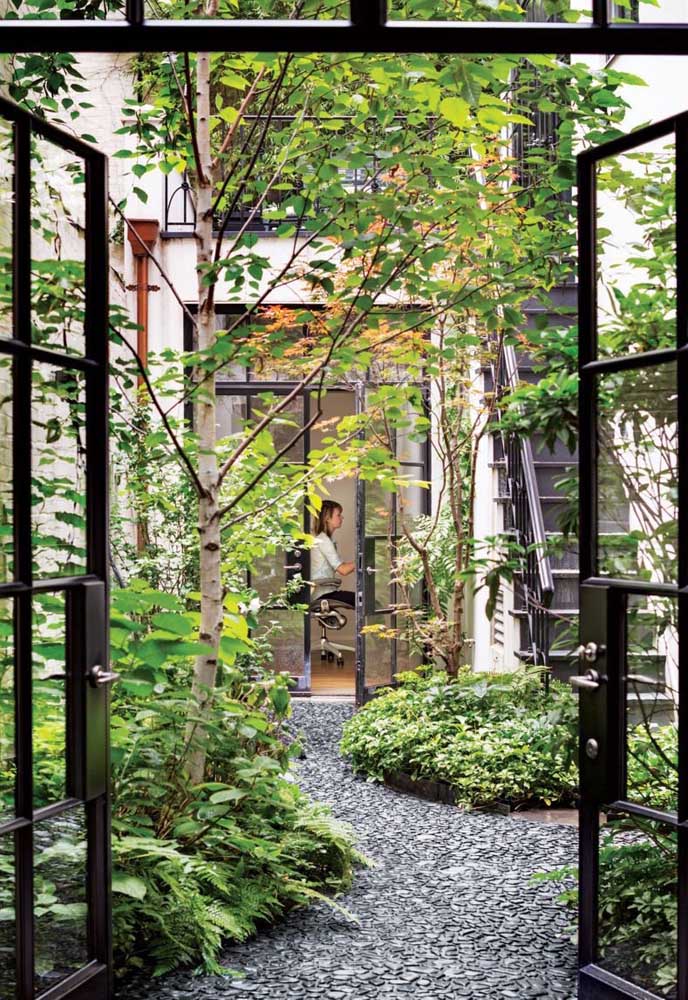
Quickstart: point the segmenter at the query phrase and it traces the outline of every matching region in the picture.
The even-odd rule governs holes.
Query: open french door
[[[688,998],[688,720],[685,687],[688,651],[688,114],[683,114],[580,154],[578,163],[580,288],[579,292],[581,645],[579,674],[571,680],[580,693],[580,750],[581,772],[580,855],[579,996],[585,1000],[605,998]],[[642,918],[643,906],[660,893],[669,913],[678,911],[678,926],[653,939]],[[637,888],[625,882],[627,897],[624,920],[611,900],[624,863],[624,852],[636,851]],[[625,176],[643,193],[639,198],[618,197]]]
[[[419,581],[410,594],[403,595],[395,578],[394,565],[397,548],[403,536],[403,521],[410,526],[416,517],[430,511],[430,490],[418,483],[430,483],[430,455],[428,441],[419,442],[409,431],[397,430],[392,435],[391,443],[401,475],[410,483],[396,493],[387,491],[377,482],[358,477],[356,489],[356,526],[357,548],[356,585],[356,703],[361,706],[379,689],[393,684],[395,675],[419,662],[402,636],[404,617],[401,606],[419,607],[423,600],[423,587]],[[358,414],[369,412],[371,395],[376,389],[359,382],[356,389],[356,410]]]
[[[0,529],[0,995],[7,998],[108,998],[111,994],[108,729],[109,685],[117,677],[108,670],[107,555],[108,311],[107,160],[101,153],[0,99]]]

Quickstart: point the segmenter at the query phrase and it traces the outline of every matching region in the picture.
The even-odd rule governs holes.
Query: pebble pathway
[[[297,764],[299,784],[314,797],[330,805],[337,817],[352,824],[358,834],[358,846],[376,867],[357,871],[351,891],[339,901],[360,921],[356,925],[323,904],[292,912],[281,922],[253,940],[226,948],[223,963],[246,974],[242,979],[171,974],[155,984],[133,985],[119,995],[122,1000],[206,1000],[210,997],[238,997],[254,1000],[455,1000],[562,998],[575,1000],[575,949],[570,939],[570,915],[556,900],[560,888],[552,882],[530,883],[531,874],[576,862],[577,832],[571,827],[518,822],[507,817],[465,813],[449,805],[427,802],[355,777],[337,750],[342,725],[353,709],[347,703],[295,702],[294,725],[306,735],[306,759]]]

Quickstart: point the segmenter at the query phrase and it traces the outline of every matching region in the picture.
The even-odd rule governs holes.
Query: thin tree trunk
[[[203,720],[209,716],[216,680],[219,649],[223,624],[223,595],[221,573],[221,534],[218,513],[218,463],[216,451],[216,395],[214,379],[207,379],[194,402],[194,427],[198,437],[198,474],[204,492],[199,501],[199,530],[200,617],[200,640],[212,647],[212,653],[199,655],[196,660],[192,688],[192,712],[197,713],[201,721],[190,723],[188,736],[194,738],[195,745],[189,755],[188,768],[191,779],[195,784],[203,780],[206,753],[204,745],[205,732]],[[199,160],[197,167],[197,217],[196,232],[199,312],[197,331],[199,351],[204,352],[212,348],[216,337],[212,289],[202,282],[214,250],[212,209],[213,197],[213,176],[210,137],[210,58],[208,53],[199,53],[197,59],[196,103],[197,111],[197,137]]]

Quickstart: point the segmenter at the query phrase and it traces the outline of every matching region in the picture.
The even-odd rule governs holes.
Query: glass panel
[[[14,664],[13,609],[13,600],[0,600],[0,823],[15,816],[15,784],[16,766],[15,743],[15,697]]]
[[[67,796],[66,765],[66,707],[65,644],[66,640],[65,599],[63,594],[44,594],[35,596],[33,623],[33,745],[34,803],[37,808],[62,800]]]
[[[85,203],[85,169],[83,160],[38,137],[34,137],[32,145],[32,204],[34,223],[31,236],[32,276],[32,338],[35,343],[72,354],[84,354],[85,255],[86,208]]]
[[[374,605],[376,609],[388,608],[392,599],[391,594],[392,566],[392,553],[388,539],[367,540],[365,556],[366,562],[364,572],[372,578],[374,601]]]
[[[33,503],[32,520],[35,572],[38,577],[63,576],[86,572],[85,480],[86,476],[85,396],[85,382],[83,374],[44,364],[35,364],[33,375],[33,454],[32,471]]]
[[[0,995],[8,1000],[16,994],[16,934],[15,911],[15,873],[14,836],[10,834],[0,837]]]
[[[627,800],[665,811],[676,811],[678,804],[678,666],[677,602],[675,598],[630,596],[626,622],[627,632],[626,672],[627,676],[627,729],[626,733],[627,763]]]
[[[426,437],[422,431],[424,426],[418,427],[419,417],[423,416],[417,409],[410,404],[406,404],[405,409],[408,422],[406,427],[398,426],[396,432],[396,456],[400,462],[414,464],[423,469],[424,461]],[[417,478],[424,478],[420,474]]]
[[[393,639],[390,632],[391,626],[391,615],[371,615],[366,617],[366,623],[363,629],[365,637],[365,686],[370,687],[378,685],[392,683],[392,665]]]
[[[12,245],[13,241],[14,163],[14,138],[12,125],[0,117],[0,337],[13,337],[13,254]]]
[[[88,962],[86,876],[87,854],[86,825],[83,807],[78,808],[36,824],[34,828],[35,844],[34,854],[35,972],[36,992],[43,992],[76,971]]]
[[[13,507],[13,455],[12,451],[13,433],[12,409],[13,401],[13,386],[12,361],[9,357],[0,355],[0,583],[11,581],[14,575],[13,558],[14,547],[12,511]]]
[[[261,627],[258,631],[258,636],[269,639],[273,654],[272,668],[277,671],[285,671],[295,677],[302,677],[304,673],[304,627],[305,615],[300,611],[287,609],[283,610],[268,609],[261,617]]]
[[[674,137],[659,140],[626,154],[606,159],[598,165],[597,176],[597,315],[599,356],[621,356],[676,345],[676,260],[675,247],[676,225]]]
[[[231,361],[219,370],[216,377],[218,381],[246,382],[247,378],[247,369],[245,365]],[[241,335],[239,331],[235,326],[240,316],[238,313],[216,313],[216,329],[225,331],[230,330],[231,332],[232,342],[237,342],[237,350],[238,348],[238,342]]]
[[[667,826],[624,814],[610,814],[602,818],[604,825],[601,834],[599,916],[600,966],[659,996],[675,999],[677,960],[676,946],[677,882],[678,863],[675,831]]]
[[[429,496],[428,489],[422,486],[412,485],[399,487],[397,498],[399,518],[404,517],[407,523],[425,512],[426,503]],[[405,467],[400,471],[409,483],[423,481],[423,467],[417,466],[413,468]]]
[[[383,535],[394,534],[394,529],[390,522],[392,516],[393,494],[383,488],[379,482],[374,481],[365,483],[365,535]]]
[[[218,439],[240,433],[244,428],[247,412],[247,398],[243,396],[219,394],[217,398],[217,433]]]
[[[303,425],[303,397],[297,397],[288,404],[270,424],[270,431],[276,452],[286,446],[295,436]],[[265,394],[260,396],[251,397],[251,409],[252,417],[258,420],[279,403],[279,396]],[[304,442],[302,436],[286,453],[284,457],[285,461],[302,463],[304,456]]]
[[[558,21],[589,22],[592,18],[590,0],[573,0],[569,3],[549,3],[545,0],[502,0],[498,3],[491,0],[469,6],[462,0],[391,0],[389,16],[391,20],[478,21],[496,22],[501,21],[526,21],[532,23],[540,23]]]
[[[276,553],[253,559],[251,565],[251,585],[256,591],[263,602],[268,602],[284,591],[286,576],[285,564],[292,561],[283,550]]]
[[[598,566],[600,574],[642,578],[658,582],[677,582],[677,483],[676,366],[672,363],[656,367],[625,371],[602,376],[599,381],[598,460]]]

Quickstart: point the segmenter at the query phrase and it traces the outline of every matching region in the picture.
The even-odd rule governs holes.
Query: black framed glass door
[[[0,99],[0,580],[0,994],[8,998],[106,998],[111,995],[108,692],[115,675],[108,671],[107,586],[108,297],[107,160],[102,154]]]
[[[421,659],[413,654],[406,639],[402,637],[405,609],[419,607],[423,603],[424,589],[420,581],[404,594],[395,574],[395,557],[403,535],[403,526],[413,527],[416,517],[429,514],[431,499],[429,488],[420,484],[430,482],[430,451],[427,439],[420,440],[414,429],[414,408],[406,404],[407,417],[396,420],[394,428],[387,425],[384,436],[397,461],[400,484],[396,492],[387,491],[380,482],[359,476],[356,485],[356,523],[357,545],[356,582],[356,704],[363,705],[379,688],[391,685],[397,673],[410,668]],[[356,388],[356,410],[358,414],[375,412],[379,405],[375,398],[378,387],[359,383]],[[418,388],[426,413],[427,403],[422,390]],[[372,427],[378,421],[373,417]]]
[[[571,681],[580,693],[581,808],[580,812],[579,995],[582,999],[688,997],[688,721],[682,689],[688,651],[688,288],[688,166],[688,113],[582,153],[578,159],[579,224],[580,526],[581,594],[580,671]]]

